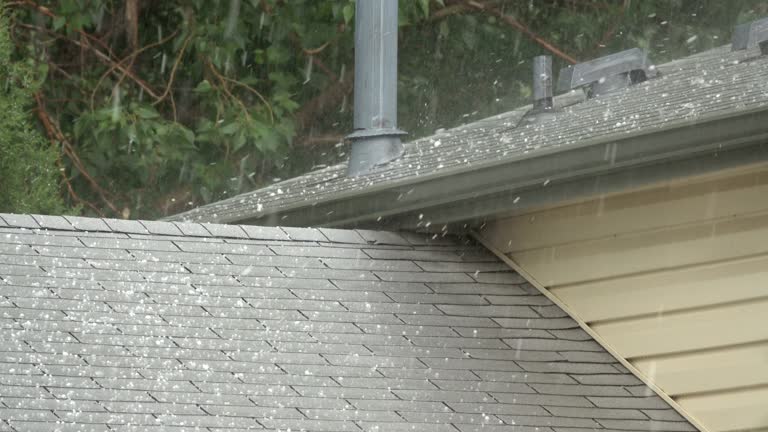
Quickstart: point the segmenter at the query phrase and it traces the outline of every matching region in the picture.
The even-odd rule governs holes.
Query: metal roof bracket
[[[736,26],[733,33],[732,40],[732,51],[751,49],[759,45],[762,55],[768,55],[768,18],[752,21],[752,22]]]
[[[638,48],[634,48],[562,69],[558,81],[558,91],[565,92],[579,88],[585,88],[589,98],[612,92],[649,79],[656,75],[656,69],[649,61],[646,52]]]

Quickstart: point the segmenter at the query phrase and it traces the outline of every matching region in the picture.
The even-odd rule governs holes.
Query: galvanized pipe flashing
[[[354,95],[354,132],[346,137],[352,142],[348,171],[348,176],[358,176],[368,173],[375,167],[386,163],[402,155],[403,147],[400,137],[406,133],[397,128],[397,74],[398,16],[398,0],[356,0],[355,25],[355,72]]]

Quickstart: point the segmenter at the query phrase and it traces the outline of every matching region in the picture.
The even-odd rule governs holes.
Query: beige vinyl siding
[[[768,195],[768,170],[752,167],[745,172],[735,173],[730,177],[712,176],[703,177],[698,181],[689,181],[663,185],[628,193],[520,215],[498,221],[487,233],[498,236],[507,240],[497,247],[511,251],[522,251],[539,248],[543,246],[565,244],[615,235],[704,221],[766,210],[765,202]]]
[[[661,311],[655,316],[636,319],[628,319],[605,323],[596,322],[592,324],[592,328],[612,343],[613,347],[623,354],[626,358],[636,358],[709,349],[764,340],[768,340],[768,324],[765,313],[768,313],[768,300],[754,302],[712,306],[703,310]]]
[[[763,255],[734,261],[719,262],[668,271],[661,271],[625,277],[617,284],[615,280],[604,280],[557,287],[550,289],[555,295],[579,311],[581,318],[586,321],[591,322],[634,317],[650,314],[656,314],[665,310],[679,310],[768,297],[768,256]],[[583,295],[584,292],[591,292],[588,297]]]
[[[480,233],[484,240],[500,250],[567,307],[603,341],[675,401],[690,416],[711,431],[768,430],[768,166],[757,166],[688,180],[499,219],[491,223]]]
[[[657,381],[663,382],[665,391],[672,396],[677,396],[702,392],[715,392],[735,388],[768,385],[768,369],[764,366],[768,358],[768,342],[763,341],[752,344],[723,347],[703,351],[668,355],[635,360],[634,365],[647,376],[654,376]]]
[[[763,429],[768,422],[768,387],[750,388],[711,394],[684,396],[678,399],[680,404],[686,409],[695,413],[702,422],[714,430],[746,430]]]

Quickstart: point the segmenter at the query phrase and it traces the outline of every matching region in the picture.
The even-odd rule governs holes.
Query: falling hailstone
[[[305,69],[304,75],[305,81],[304,79],[303,84],[307,84],[311,79],[313,67],[313,56],[308,56],[307,59],[307,63]]]
[[[121,108],[121,96],[120,87],[116,85],[113,87],[112,96],[112,122],[116,122],[119,120]]]

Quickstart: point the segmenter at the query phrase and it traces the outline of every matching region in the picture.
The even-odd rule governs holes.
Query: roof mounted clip
[[[734,28],[732,39],[732,51],[751,49],[759,45],[762,55],[768,55],[768,18],[762,19],[753,21],[749,23],[739,25]]]
[[[646,52],[638,48],[634,48],[562,69],[558,81],[558,91],[565,92],[579,88],[586,88],[588,98],[592,98],[600,95],[618,90],[639,83],[656,76],[656,69],[649,61]]]

